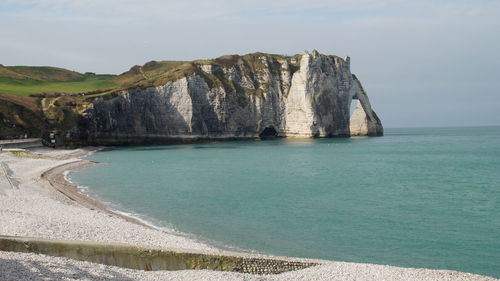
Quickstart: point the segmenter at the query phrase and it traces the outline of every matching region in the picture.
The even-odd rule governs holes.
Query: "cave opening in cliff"
[[[278,137],[278,133],[277,132],[273,126],[268,126],[270,127],[266,127],[259,135],[260,138],[263,139],[270,139]]]

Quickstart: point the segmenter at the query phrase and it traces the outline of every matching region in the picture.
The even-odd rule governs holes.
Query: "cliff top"
[[[268,71],[275,74],[279,73],[284,67],[289,69],[292,75],[299,68],[301,59],[304,54],[298,54],[290,56],[257,52],[244,55],[227,55],[212,59],[203,59],[191,61],[151,61],[142,66],[137,65],[133,67],[128,71],[118,76],[115,80],[120,82],[123,88],[160,86],[165,84],[196,73],[204,78],[208,85],[216,84],[227,88],[235,88],[232,82],[225,78],[224,71],[234,68],[238,68],[254,80],[258,75],[264,71]],[[339,59],[339,56],[319,54],[317,51],[312,51],[312,55]],[[208,66],[212,71],[208,72],[203,69]],[[256,89],[263,85],[255,85]],[[244,91],[250,93],[255,93],[255,91]]]
[[[61,68],[46,66],[6,66],[0,65],[0,93],[12,94],[22,96],[37,95],[49,93],[68,94],[79,94],[89,96],[105,95],[120,90],[136,87],[146,87],[163,85],[167,83],[195,73],[200,74],[210,84],[219,84],[226,87],[232,87],[228,81],[222,81],[222,75],[218,75],[218,70],[227,69],[237,66],[253,77],[262,70],[266,68],[273,72],[279,71],[284,63],[293,73],[298,67],[302,54],[289,56],[257,52],[244,55],[226,55],[214,59],[187,61],[151,61],[141,66],[135,65],[129,70],[119,75],[98,75],[88,72],[84,74]],[[212,66],[216,70],[211,74],[202,72],[202,66]],[[312,55],[327,56],[313,50]]]

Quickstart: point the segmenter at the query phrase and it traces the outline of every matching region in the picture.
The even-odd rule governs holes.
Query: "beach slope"
[[[238,254],[225,251],[175,232],[157,229],[135,219],[106,209],[105,205],[83,195],[73,186],[64,180],[64,171],[94,164],[79,158],[93,152],[95,148],[67,150],[54,150],[46,148],[38,148],[29,153],[0,152],[0,235],[98,242],[121,243],[150,248],[216,254]],[[273,275],[257,275],[229,272],[202,270],[158,271],[146,271],[127,269],[58,257],[53,257],[28,253],[0,252],[0,280],[239,280],[498,280],[488,277],[455,271],[403,268],[390,266],[315,260],[319,265],[305,269]]]

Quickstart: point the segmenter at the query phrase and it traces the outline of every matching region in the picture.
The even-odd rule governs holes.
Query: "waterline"
[[[97,167],[91,167],[72,173],[74,182],[86,185],[102,200],[119,204],[119,209],[140,214],[171,225],[178,231],[188,233],[224,244],[271,254],[418,267],[449,269],[499,276],[497,266],[500,262],[500,242],[495,234],[500,227],[498,202],[499,194],[497,186],[500,181],[500,136],[498,127],[489,128],[411,129],[388,130],[384,138],[323,139],[225,142],[216,144],[134,147],[123,148],[96,153],[89,158],[107,164]]]

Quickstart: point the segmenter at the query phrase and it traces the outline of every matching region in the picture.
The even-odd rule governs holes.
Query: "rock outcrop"
[[[372,109],[368,98],[359,81],[350,71],[350,59],[324,55],[314,51],[290,57],[257,53],[244,56],[227,56],[212,60],[191,62],[149,85],[144,85],[119,91],[110,96],[96,99],[89,105],[74,128],[65,133],[67,140],[75,142],[112,143],[160,142],[170,140],[275,137],[347,137],[351,135],[363,135],[378,136],[384,134],[380,120]],[[356,112],[356,125],[364,130],[350,128],[350,105],[354,98],[358,100],[364,114]]]

